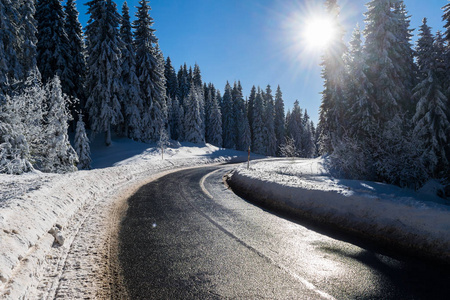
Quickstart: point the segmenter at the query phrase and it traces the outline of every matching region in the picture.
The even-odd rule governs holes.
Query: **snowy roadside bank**
[[[283,210],[301,217],[332,226],[378,243],[402,249],[408,253],[450,263],[450,206],[442,204],[443,200],[434,196],[375,182],[336,179],[328,174],[321,159],[309,160],[275,160],[267,161],[263,160],[252,164],[248,171],[245,166],[238,167],[232,174],[228,182],[232,189],[239,194],[252,200],[273,208]]]
[[[87,295],[95,298],[102,297],[97,290],[111,288],[92,276],[98,270],[99,260],[109,253],[104,253],[110,229],[114,224],[107,223],[110,214],[114,209],[114,203],[131,193],[140,186],[164,171],[207,164],[226,162],[244,154],[236,151],[225,151],[209,145],[201,146],[189,145],[190,146],[168,149],[165,160],[161,160],[161,156],[153,147],[108,168],[64,174],[65,175],[36,173],[19,176],[0,175],[0,298],[10,299],[31,298],[52,298],[57,293],[69,298],[82,298]],[[56,226],[62,227],[61,234],[64,239],[63,245],[59,245],[48,231]],[[84,280],[75,284],[65,291],[63,280]],[[74,271],[73,278],[62,278],[61,273]]]

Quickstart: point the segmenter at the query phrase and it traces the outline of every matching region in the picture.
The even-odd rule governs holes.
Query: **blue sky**
[[[176,70],[185,62],[189,65],[199,64],[204,81],[211,82],[222,91],[228,79],[231,83],[240,80],[244,90],[244,95],[248,95],[253,84],[265,88],[269,83],[274,91],[279,84],[285,100],[286,110],[292,108],[294,100],[298,99],[302,108],[306,109],[316,124],[321,100],[322,80],[320,76],[320,50],[306,51],[305,46],[299,43],[299,35],[305,23],[315,14],[323,10],[323,0],[154,0],[149,3],[152,9],[150,13],[155,22],[154,28],[165,57],[170,56]],[[448,2],[444,0],[404,0],[411,18],[411,28],[418,28],[423,18],[428,17],[428,23],[434,31],[443,29],[442,14],[441,8]],[[341,10],[341,20],[347,33],[347,39],[358,22],[363,27],[366,0],[338,0]],[[80,12],[80,21],[84,26],[87,20],[85,0],[77,0],[77,7]],[[139,0],[127,0],[133,18]],[[123,0],[116,0],[120,14]]]

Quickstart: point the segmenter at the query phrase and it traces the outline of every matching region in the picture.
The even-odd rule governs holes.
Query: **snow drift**
[[[93,243],[100,243],[103,229],[83,222],[87,215],[97,207],[101,206],[106,208],[114,202],[122,191],[133,186],[141,186],[157,174],[169,170],[213,163],[227,162],[240,155],[244,156],[242,152],[232,151],[217,148],[208,144],[201,146],[188,143],[167,149],[163,161],[158,149],[147,144],[139,143],[124,139],[114,140],[112,147],[108,148],[95,145],[94,156],[94,166],[103,168],[64,174],[46,174],[37,171],[19,176],[15,175],[0,175],[0,298],[14,299],[25,298],[42,298],[55,288],[41,277],[47,272],[43,266],[56,255],[65,254],[67,250],[57,252],[57,248],[69,248],[70,244],[80,227],[87,226],[87,231],[93,233]],[[101,209],[99,213],[108,217],[108,212]],[[82,297],[72,293],[70,297]]]
[[[401,249],[409,253],[450,263],[450,207],[444,204],[444,200],[432,195],[416,193],[414,191],[380,183],[352,180],[343,180],[334,178],[327,172],[322,159],[306,160],[285,160],[265,160],[254,163],[248,171],[244,165],[235,170],[228,181],[234,191],[247,198],[276,209],[280,209],[304,218],[332,226],[378,243]]]

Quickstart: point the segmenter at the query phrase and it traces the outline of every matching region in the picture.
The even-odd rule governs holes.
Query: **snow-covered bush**
[[[166,147],[170,144],[169,137],[167,130],[163,127],[161,127],[159,135],[159,140],[157,143],[158,147],[161,149],[162,159],[164,159],[164,152]]]
[[[279,153],[280,151],[281,156],[286,157],[298,157],[299,155],[298,149],[297,149],[295,140],[291,137],[286,137],[285,139],[285,143],[281,144],[279,148]]]
[[[425,165],[428,159],[424,151],[422,141],[413,135],[413,130],[402,130],[403,126],[399,116],[396,116],[393,120],[389,121],[384,131],[378,144],[377,155],[375,165],[379,179],[402,187],[419,188],[425,183],[428,178],[428,173]]]
[[[0,121],[0,172],[4,173],[17,174],[30,171],[34,168],[47,172],[53,172],[62,173],[76,170],[75,166],[77,155],[69,143],[67,131],[68,127],[69,113],[66,107],[67,103],[67,96],[62,93],[59,79],[57,77],[43,87],[38,78],[32,75],[26,81],[22,92],[8,99],[6,104],[2,106]]]
[[[329,166],[333,171],[346,178],[357,179],[363,179],[368,180],[373,179],[373,163],[371,157],[371,155],[365,146],[357,140],[344,136],[342,139],[335,143],[333,152],[329,160]]]
[[[32,170],[33,168],[29,160],[30,158],[30,154],[28,144],[23,134],[14,130],[13,126],[5,121],[7,117],[6,112],[2,111],[0,114],[0,173],[13,174],[18,175]],[[6,110],[6,105],[4,105],[3,110]]]

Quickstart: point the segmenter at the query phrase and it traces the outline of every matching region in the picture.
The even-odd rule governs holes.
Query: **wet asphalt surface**
[[[350,237],[297,220],[293,220],[261,208],[238,197],[223,184],[222,176],[233,167],[227,166],[191,169],[170,174],[144,186],[128,200],[129,207],[122,224],[119,236],[119,260],[123,270],[124,280],[130,299],[450,299],[450,267],[401,256],[394,253],[387,255],[382,249],[356,242]]]

